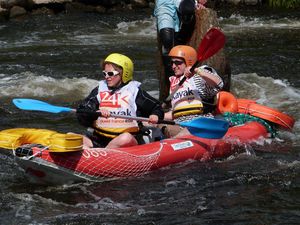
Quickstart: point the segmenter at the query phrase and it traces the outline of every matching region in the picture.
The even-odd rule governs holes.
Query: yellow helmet
[[[177,45],[170,50],[169,55],[171,57],[179,57],[184,59],[187,66],[193,66],[193,65],[197,60],[197,53],[195,49],[189,46],[185,45]]]
[[[128,57],[124,55],[117,53],[113,53],[109,55],[108,55],[104,61],[103,65],[105,65],[105,63],[113,63],[123,68],[122,81],[124,83],[126,83],[132,80],[133,78],[133,74],[134,66],[132,60]]]

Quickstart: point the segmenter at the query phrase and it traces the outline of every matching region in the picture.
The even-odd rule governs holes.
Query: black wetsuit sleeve
[[[98,86],[91,91],[91,92],[79,105],[78,104],[77,111],[84,110],[96,112],[99,108],[99,103],[97,98],[98,90]],[[96,115],[85,113],[76,113],[77,117],[78,120],[80,124],[86,127],[88,127],[92,126],[93,122],[99,117]]]
[[[136,98],[137,110],[137,116],[143,117],[147,117],[147,118],[151,115],[157,115],[161,121],[164,117],[164,112],[159,101],[151,96],[145,91],[139,88],[139,90]]]

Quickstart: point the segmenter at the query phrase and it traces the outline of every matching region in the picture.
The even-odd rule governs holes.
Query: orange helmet
[[[173,47],[169,53],[169,56],[172,57],[179,57],[184,59],[187,66],[192,66],[197,60],[197,53],[195,49],[189,46],[185,45],[178,45],[174,47]]]

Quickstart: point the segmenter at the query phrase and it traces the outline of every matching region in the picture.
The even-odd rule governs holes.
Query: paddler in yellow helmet
[[[169,54],[174,75],[169,77],[170,83],[170,94],[175,92],[171,100],[171,110],[165,114],[165,119],[174,120],[177,122],[186,122],[203,116],[214,117],[211,113],[214,109],[214,99],[217,94],[223,87],[223,80],[212,67],[205,65],[198,67],[194,71],[190,71],[191,68],[197,60],[197,53],[195,49],[186,45],[179,45],[172,48]],[[183,129],[178,126],[168,126],[165,135],[168,137],[176,135],[181,136],[189,133],[187,129]],[[183,84],[176,92],[176,88],[180,81],[184,76],[187,78]]]
[[[134,66],[132,60],[128,57],[122,54],[116,53],[112,53],[106,57],[102,65],[102,75],[105,80],[100,80],[98,86],[94,88],[88,96],[78,106],[77,111],[84,110],[101,112],[101,117],[86,113],[77,113],[78,122],[89,128],[83,143],[88,147],[99,147],[114,148],[138,145],[138,141],[134,136],[139,133],[138,121],[134,120],[109,117],[114,114],[136,117],[145,117],[149,118],[149,123],[157,123],[159,119],[163,119],[164,113],[159,101],[152,97],[145,91],[140,88],[141,83],[133,80],[133,76]]]

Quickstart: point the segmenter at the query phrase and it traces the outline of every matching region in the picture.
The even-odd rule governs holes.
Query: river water
[[[265,144],[245,148],[243,152],[226,159],[212,162],[188,162],[162,169],[140,177],[102,183],[85,183],[57,186],[43,186],[32,183],[10,156],[0,153],[0,224],[77,224],[216,224],[298,224],[300,217],[300,138],[300,116],[299,112],[300,88],[300,12],[288,12],[244,11],[235,12],[218,12],[220,24],[227,38],[226,50],[232,69],[232,90],[239,98],[249,98],[294,116],[296,121],[293,133],[281,130],[275,140],[266,140]],[[23,21],[0,22],[0,129],[19,127],[47,128],[62,132],[72,131],[79,132],[83,130],[72,115],[43,113],[17,110],[11,102],[13,98],[22,97],[38,99],[62,106],[75,107],[80,99],[84,98],[97,83],[100,76],[99,61],[112,52],[119,52],[127,54],[133,58],[135,63],[135,79],[142,82],[143,88],[158,96],[157,59],[155,20],[151,15],[151,11],[146,10],[132,15],[121,13],[110,15],[82,14],[31,17]]]

